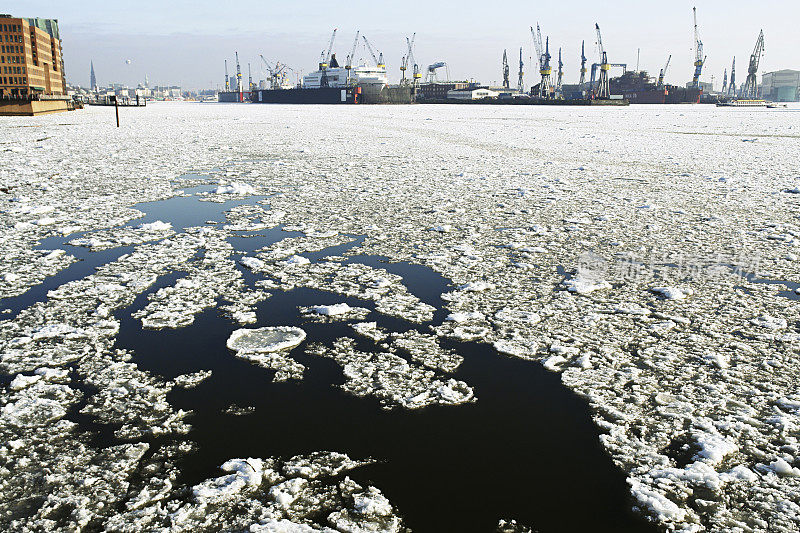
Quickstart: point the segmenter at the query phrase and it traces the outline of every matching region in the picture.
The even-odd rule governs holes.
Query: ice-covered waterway
[[[4,119],[0,176],[0,522],[8,530],[248,529],[252,531],[567,530],[796,531],[800,522],[799,378],[800,110],[728,110],[702,106],[632,107],[628,109],[529,109],[472,106],[354,107],[231,106],[174,103],[122,111],[120,130],[108,110],[94,108],[59,116]]]

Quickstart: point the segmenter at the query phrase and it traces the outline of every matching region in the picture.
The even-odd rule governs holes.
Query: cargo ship
[[[644,71],[626,71],[623,75],[610,80],[611,94],[621,95],[632,104],[663,104],[698,103],[702,92],[700,88],[685,88],[672,85],[659,84]]]
[[[412,103],[412,87],[398,86],[388,86],[388,79],[385,65],[379,61],[377,66],[362,65],[341,67],[338,62],[336,55],[332,53],[329,64],[320,63],[318,70],[304,76],[300,85],[290,88],[274,85],[269,89],[252,90],[250,100],[254,103],[332,104]]]

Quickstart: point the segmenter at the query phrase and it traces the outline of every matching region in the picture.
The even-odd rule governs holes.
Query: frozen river
[[[122,128],[116,129],[112,110],[97,108],[39,118],[7,118],[0,122],[0,458],[0,527],[5,530],[106,530],[393,531],[798,531],[800,515],[800,108],[740,110],[701,106],[634,106],[622,109],[472,106],[268,106],[164,103],[120,111]]]

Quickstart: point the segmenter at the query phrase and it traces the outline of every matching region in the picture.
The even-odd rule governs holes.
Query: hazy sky
[[[341,61],[349,53],[356,30],[361,30],[385,56],[391,79],[398,80],[400,60],[406,49],[405,36],[417,32],[415,55],[422,69],[436,61],[447,61],[453,79],[473,78],[487,84],[500,82],[502,50],[508,49],[512,85],[516,85],[519,47],[524,47],[526,86],[538,82],[538,75],[529,60],[533,46],[529,27],[539,22],[544,36],[550,35],[553,58],[563,46],[566,84],[578,81],[581,40],[585,40],[589,63],[597,61],[595,22],[599,22],[610,61],[636,66],[637,48],[641,48],[641,67],[656,75],[672,53],[667,83],[682,84],[691,79],[693,58],[692,6],[697,5],[700,34],[708,57],[702,80],[721,85],[723,70],[737,57],[737,80],[743,81],[759,29],[765,31],[766,53],[759,70],[800,69],[800,2],[793,0],[763,0],[756,3],[736,0],[686,1],[680,0],[599,2],[582,0],[558,2],[461,0],[454,2],[407,0],[396,2],[354,0],[335,2],[312,0],[246,0],[213,2],[177,0],[118,2],[94,0],[6,0],[0,10],[16,16],[58,18],[61,31],[67,80],[88,86],[90,60],[94,61],[99,85],[116,82],[134,85],[148,76],[152,84],[179,84],[186,88],[218,87],[224,83],[224,59],[228,59],[230,74],[235,73],[234,50],[238,50],[246,84],[248,61],[255,80],[263,78],[260,53],[272,62],[279,60],[304,73],[315,70],[322,50],[326,48],[333,28],[339,28],[334,48]]]

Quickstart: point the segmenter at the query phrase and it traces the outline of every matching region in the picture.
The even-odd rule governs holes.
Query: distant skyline
[[[158,2],[147,0],[124,4],[87,0],[64,2],[29,0],[7,0],[0,10],[16,16],[59,19],[67,81],[87,87],[92,60],[100,86],[113,82],[135,86],[148,76],[151,85],[180,85],[186,88],[218,88],[224,84],[224,59],[228,59],[229,74],[235,74],[234,51],[238,50],[245,84],[249,61],[254,81],[264,78],[260,53],[271,62],[278,60],[291,66],[297,75],[315,70],[322,50],[326,48],[333,28],[338,28],[334,50],[342,63],[359,29],[385,57],[392,82],[400,80],[400,61],[406,50],[405,37],[416,32],[415,56],[421,69],[439,60],[448,62],[452,79],[473,79],[485,83],[500,83],[502,50],[508,50],[511,86],[516,86],[520,45],[524,49],[526,87],[539,82],[538,68],[533,64],[533,46],[529,27],[539,22],[544,37],[549,35],[555,70],[559,46],[563,47],[565,83],[576,83],[579,77],[581,40],[585,40],[588,64],[598,61],[594,23],[599,23],[610,61],[636,68],[637,48],[641,49],[640,68],[655,76],[672,54],[666,81],[681,86],[691,79],[694,66],[692,7],[697,6],[700,35],[708,58],[701,78],[719,89],[725,68],[729,69],[734,54],[737,59],[737,81],[743,82],[758,33],[763,28],[767,48],[758,73],[786,68],[800,69],[800,40],[796,27],[800,14],[800,2],[767,0],[754,4],[738,1],[672,2],[653,4],[626,0],[614,2],[614,8],[583,0],[542,5],[514,0],[493,4],[471,0],[455,2],[424,2],[417,0],[389,3],[359,0],[336,4],[315,0],[300,3],[244,0],[235,3],[178,1]],[[370,57],[361,45],[358,56]]]

